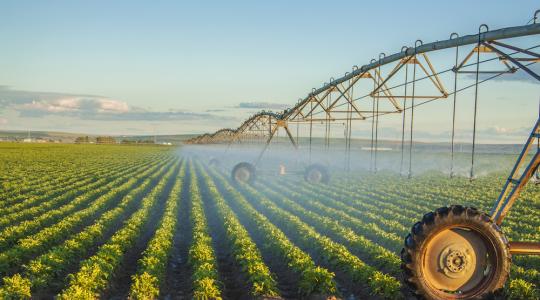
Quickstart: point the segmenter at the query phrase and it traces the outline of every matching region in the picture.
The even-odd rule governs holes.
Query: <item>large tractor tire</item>
[[[254,182],[256,176],[256,172],[255,167],[251,164],[246,162],[243,162],[236,164],[232,171],[231,176],[233,181],[237,183],[241,182],[250,184]]]
[[[318,164],[312,164],[306,168],[304,175],[304,179],[308,182],[313,183],[328,183],[330,179],[330,174],[328,170],[325,166]]]
[[[511,255],[509,251],[508,240],[503,234],[499,226],[494,223],[488,215],[473,208],[455,205],[448,207],[443,207],[424,215],[423,219],[412,227],[412,231],[405,239],[405,246],[402,250],[401,255],[405,283],[420,297],[428,299],[480,299],[494,295],[502,289],[508,277],[511,264]]]

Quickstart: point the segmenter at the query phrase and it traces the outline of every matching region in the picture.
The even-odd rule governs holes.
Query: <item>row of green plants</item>
[[[395,232],[400,236],[406,235],[410,229],[409,226],[404,226],[397,220],[405,220],[410,223],[412,219],[403,218],[395,211],[384,207],[378,206],[367,201],[354,201],[354,198],[336,193],[332,193],[331,186],[323,188],[304,182],[298,184],[294,184],[286,180],[280,180],[275,183],[288,188],[282,191],[285,192],[292,190],[297,191],[306,196],[310,196],[312,199],[317,200],[323,205],[345,212],[355,218],[363,220],[370,223],[374,223],[383,230]],[[381,213],[392,216],[391,218],[381,218]],[[287,195],[293,196],[291,193]]]
[[[54,189],[64,186],[66,178],[71,178],[86,174],[93,174],[98,166],[105,169],[112,166],[129,164],[134,161],[140,161],[158,159],[162,155],[167,155],[166,151],[157,151],[160,149],[131,149],[127,147],[122,149],[111,147],[75,147],[71,145],[42,145],[38,146],[18,144],[12,145],[1,143],[0,148],[0,169],[11,171],[0,174],[0,207],[3,207],[3,201],[15,199],[22,201],[32,196],[40,196],[41,188]]]
[[[4,192],[4,198],[0,199],[0,213],[5,214],[18,210],[38,201],[42,199],[47,199],[57,197],[67,191],[73,186],[82,186],[96,180],[100,177],[122,167],[122,165],[116,165],[114,169],[104,168],[104,166],[99,163],[88,168],[88,173],[76,173],[72,170],[57,174],[44,174],[41,182],[31,183],[27,183],[27,191],[14,194],[7,194]],[[61,181],[62,185],[58,185]]]
[[[108,187],[105,193],[85,207],[84,204],[76,203],[82,209],[70,214],[59,209],[57,215],[68,215],[61,219],[56,223],[42,229],[36,233],[25,237],[18,240],[17,243],[5,251],[0,253],[0,274],[4,275],[12,269],[18,267],[27,257],[35,255],[65,239],[73,230],[96,218],[104,212],[116,206],[120,200],[138,185],[144,181],[148,175],[163,166],[166,162],[161,162],[161,164],[135,175],[131,174],[131,178],[124,183],[116,187],[112,186]],[[39,226],[44,224],[35,225],[30,220],[29,225]],[[40,218],[35,218],[34,222],[41,222]],[[48,211],[44,216],[50,213]],[[50,211],[52,213],[57,211]]]
[[[14,245],[20,239],[31,235],[45,228],[65,219],[77,214],[81,214],[88,211],[87,209],[97,201],[102,202],[103,198],[111,202],[118,199],[127,192],[130,187],[134,184],[134,178],[133,174],[138,174],[147,169],[142,165],[137,171],[115,179],[100,187],[89,190],[73,199],[68,203],[54,210],[48,211],[31,220],[27,220],[5,228],[0,233],[0,252]],[[166,163],[166,161],[161,161],[160,164]]]
[[[132,173],[138,169],[142,169],[148,166],[148,163],[143,165],[133,166],[124,169],[124,168],[117,170],[115,169],[107,174],[98,174],[100,179],[93,182],[82,181],[85,183],[81,185],[78,184],[67,186],[65,191],[60,196],[49,198],[49,195],[42,198],[37,197],[13,206],[9,210],[4,212],[4,216],[0,221],[0,228],[3,228],[14,225],[19,222],[32,218],[51,210],[55,210],[69,202],[73,199],[89,191],[91,191],[107,183],[112,181],[116,178],[125,176]]]
[[[473,190],[476,184],[496,186],[495,181],[500,181],[495,178],[482,178],[480,182],[462,182],[462,180],[435,177],[423,178],[416,178],[411,181],[410,188],[407,181],[395,175],[382,174],[371,177],[353,178],[340,178],[334,183],[323,187],[315,185],[310,185],[315,194],[331,195],[340,201],[346,201],[352,206],[357,206],[367,202],[372,202],[389,210],[377,210],[381,219],[394,219],[404,226],[410,226],[426,212],[449,203],[467,203],[463,195],[467,195],[469,190]],[[516,256],[511,271],[511,278],[522,280],[531,284],[533,290],[539,291],[535,282],[540,282],[539,277],[540,260],[536,257],[526,256]],[[536,234],[527,225],[519,229],[520,220],[510,221],[504,227],[506,233],[511,232],[515,239],[519,240],[523,239],[531,240],[531,234]],[[468,204],[486,206],[493,204],[488,198],[488,193],[481,197],[475,192],[471,192],[476,200]],[[537,187],[529,185],[524,196],[534,203],[539,203],[537,194],[532,193]],[[508,284],[506,294],[521,294],[516,289],[527,289],[521,284]],[[388,233],[398,234],[401,232],[388,228],[384,228]],[[450,201],[450,196],[454,191],[458,196],[455,201]],[[442,200],[437,197],[437,192],[442,195]],[[475,202],[481,199],[488,203]],[[509,228],[517,228],[513,233]],[[344,209],[342,213],[351,213]],[[540,224],[539,222],[532,221],[533,224]],[[482,190],[489,191],[485,186]],[[527,218],[528,222],[535,219]],[[523,292],[525,296],[529,292]]]
[[[315,195],[311,196],[303,192],[305,191],[300,184],[297,192],[284,186],[280,188],[280,192],[285,194],[299,203],[301,207],[297,205],[295,208],[297,212],[316,216],[320,215],[330,221],[339,220],[339,223],[335,223],[334,226],[347,226],[353,229],[358,234],[366,237],[367,239],[375,241],[383,247],[390,249],[394,252],[402,246],[402,237],[397,234],[381,222],[371,221],[352,215],[351,210],[348,210],[344,207],[337,208],[332,204],[339,202],[331,199],[326,201],[322,198]],[[316,186],[311,188],[315,190]]]
[[[158,208],[160,200],[167,191],[167,187],[170,182],[179,171],[179,167],[174,167],[169,169],[162,180],[157,183],[154,188],[147,196],[143,198],[142,203],[139,209],[125,221],[123,227],[116,232],[106,243],[99,247],[98,251],[91,257],[82,261],[78,272],[74,274],[69,275],[69,283],[65,289],[59,294],[58,299],[92,299],[101,298],[101,294],[109,287],[110,281],[119,269],[126,253],[135,243],[140,237],[145,224],[150,221],[149,218],[153,210]]]
[[[354,209],[362,211],[376,212],[376,215],[383,215],[389,217],[383,218],[378,222],[374,220],[379,226],[393,230],[398,230],[401,232],[405,227],[408,234],[409,225],[403,225],[417,222],[417,213],[405,207],[401,207],[392,202],[388,202],[378,196],[372,191],[363,191],[357,190],[357,185],[351,181],[347,185],[339,179],[337,182],[324,187],[325,188],[315,185],[310,186],[317,195],[328,197],[342,204],[341,210],[348,211],[345,207],[350,207]],[[392,222],[392,226],[385,226],[387,221]]]
[[[494,200],[487,197],[483,197],[485,203],[478,203],[458,197],[452,200],[452,198],[445,198],[444,193],[448,193],[447,189],[454,190],[456,194],[467,194],[467,192],[459,189],[474,189],[474,185],[466,188],[464,183],[461,187],[455,184],[450,187],[442,189],[441,197],[438,197],[436,193],[430,192],[431,185],[438,187],[440,181],[444,182],[450,179],[442,179],[430,177],[429,187],[424,180],[417,179],[413,179],[410,189],[406,184],[405,179],[393,178],[387,179],[386,176],[375,176],[376,179],[366,178],[358,181],[354,186],[352,181],[337,182],[335,186],[329,186],[326,190],[336,190],[333,195],[338,199],[344,197],[357,200],[352,200],[352,205],[365,202],[372,202],[376,203],[381,207],[385,207],[391,210],[388,212],[381,210],[381,215],[387,218],[393,218],[397,220],[404,226],[409,226],[418,220],[426,212],[451,203],[461,203],[481,207],[486,207],[491,204]],[[538,225],[523,224],[530,221],[535,217],[529,217],[524,220],[512,220],[512,216],[505,221],[505,233],[514,238],[532,240],[538,235],[537,230],[533,229]],[[346,192],[346,186],[353,186],[355,187]],[[423,182],[424,186],[422,189],[419,181]],[[438,191],[441,188],[433,188]],[[470,195],[476,192],[469,192]],[[391,232],[398,232],[387,229]],[[516,228],[515,232],[511,228]]]
[[[185,173],[185,163],[183,163],[181,168],[180,175],[176,177],[174,185],[167,199],[165,211],[160,221],[160,224],[153,237],[150,241],[146,249],[142,254],[142,258],[138,262],[138,269],[136,274],[132,276],[132,281],[130,289],[130,297],[133,299],[146,300],[157,299],[160,294],[160,288],[162,287],[166,271],[167,264],[170,256],[173,244],[173,237],[176,232],[176,227],[178,220],[178,209],[181,198],[181,190]]]
[[[334,273],[330,272],[326,269],[316,265],[309,255],[291,242],[283,232],[278,227],[273,224],[262,214],[252,207],[240,192],[235,188],[220,174],[214,170],[209,169],[209,172],[217,183],[228,197],[226,197],[232,207],[236,208],[237,212],[247,220],[249,229],[261,236],[264,241],[261,247],[272,254],[274,259],[283,260],[286,264],[299,278],[298,286],[300,295],[306,297],[313,295],[321,295],[330,296],[338,294],[337,285],[334,279]]]
[[[438,177],[430,177],[430,185],[426,185],[425,177],[413,180],[410,189],[400,191],[394,187],[403,185],[399,178],[393,180],[384,178],[377,178],[380,187],[368,177],[368,183],[363,182],[358,185],[364,188],[358,191],[358,194],[375,194],[369,198],[372,198],[384,205],[385,203],[392,204],[404,214],[414,216],[414,220],[419,219],[427,211],[452,203],[461,203],[474,206],[488,211],[493,203],[499,188],[495,183],[501,180],[497,178],[482,178],[472,183],[464,180],[451,179]],[[538,186],[530,184],[525,190],[520,200],[529,203],[522,205],[518,204],[514,206],[512,212],[505,220],[503,228],[505,233],[512,240],[540,241],[540,233],[537,228],[540,221],[535,206],[540,204],[540,199],[538,191]],[[540,259],[536,257],[516,257],[517,265],[540,268]],[[441,197],[429,189],[434,184],[434,189],[440,193]],[[478,184],[481,188],[481,192],[475,190]],[[520,208],[522,213],[528,218],[520,217]],[[457,195],[454,200],[451,196],[452,192]],[[484,186],[491,186],[491,190]],[[468,201],[464,195],[468,195]]]
[[[151,156],[156,158],[151,160],[140,159],[137,157],[132,157],[128,160],[124,159],[120,159],[113,161],[97,161],[89,162],[84,170],[73,168],[63,170],[59,170],[58,174],[54,174],[44,173],[38,182],[32,183],[21,183],[21,185],[27,184],[25,192],[20,191],[15,194],[6,194],[4,190],[2,196],[6,198],[0,198],[0,213],[9,213],[30,206],[34,203],[39,203],[44,200],[54,198],[62,195],[75,187],[82,186],[84,182],[93,182],[104,176],[113,172],[117,172],[135,167],[141,164],[146,164],[155,160],[161,160],[165,155],[160,153],[160,155]]]
[[[128,160],[124,159],[117,159],[113,161],[109,161],[99,160],[99,156],[89,160],[83,172],[78,168],[69,167],[63,169],[55,164],[48,165],[45,169],[41,170],[41,176],[37,177],[38,174],[29,174],[27,170],[13,170],[15,174],[11,173],[11,175],[22,176],[28,177],[25,181],[21,182],[21,187],[14,191],[4,190],[0,192],[0,207],[2,207],[16,203],[25,201],[29,198],[41,195],[45,192],[52,193],[57,193],[64,188],[66,184],[71,184],[88,179],[93,178],[96,173],[105,172],[110,168],[116,168],[135,163],[140,161],[132,158]],[[30,182],[29,178],[34,178]],[[29,165],[34,162],[28,162]],[[52,160],[55,158],[48,157]]]
[[[212,240],[209,234],[209,230],[201,196],[196,176],[191,160],[189,164],[190,174],[190,195],[191,205],[190,218],[192,225],[192,243],[189,249],[188,260],[192,270],[193,299],[201,300],[212,299],[222,299],[221,293],[221,289],[218,277],[217,262],[216,256],[212,244]]]
[[[366,284],[370,289],[372,294],[392,299],[401,297],[400,291],[401,285],[399,281],[394,277],[383,273],[375,268],[368,265],[350,252],[344,245],[335,242],[326,236],[322,235],[314,228],[308,225],[297,216],[282,209],[273,202],[252,187],[247,185],[242,185],[241,190],[245,192],[253,205],[263,211],[272,220],[276,223],[281,225],[282,229],[289,235],[295,237],[295,240],[301,247],[315,251],[323,258],[328,265],[349,275],[352,280],[359,284]]]
[[[393,205],[397,210],[405,215],[409,215],[414,219],[418,219],[426,212],[451,203],[461,203],[476,206],[486,210],[492,205],[500,187],[501,179],[497,177],[482,177],[471,183],[464,179],[451,179],[441,176],[435,176],[415,178],[409,183],[395,175],[384,174],[385,176],[362,177],[362,180],[346,179],[327,188],[331,190],[334,189],[341,190],[355,182],[356,191],[354,193],[358,202],[363,201],[376,201],[382,205]],[[513,240],[534,240],[539,237],[536,228],[540,222],[534,211],[540,203],[538,187],[531,184],[527,187],[522,195],[522,201],[529,201],[527,205],[516,205],[517,210],[526,214],[527,218],[521,217],[516,213],[505,220],[503,228],[506,234]],[[531,289],[539,293],[539,286],[535,283],[540,281],[539,273],[540,261],[539,257],[523,256],[516,256],[511,271],[511,280],[519,280],[520,284],[507,284],[506,295],[523,295],[525,300]],[[412,224],[405,221],[400,221],[404,226]],[[383,213],[381,217],[389,217]]]
[[[19,200],[25,196],[37,195],[42,188],[50,188],[55,186],[63,180],[69,180],[82,175],[73,168],[65,168],[63,169],[58,167],[61,163],[47,153],[39,153],[50,159],[51,163],[47,164],[41,163],[37,160],[35,156],[25,156],[23,150],[19,155],[19,162],[16,164],[9,164],[11,172],[5,175],[2,182],[3,188],[0,192],[0,207],[5,206],[4,202],[11,202]],[[105,166],[102,161],[91,159],[90,165],[87,170],[96,170],[95,166]],[[5,165],[13,161],[13,155],[2,155],[5,160],[1,162]],[[69,156],[72,160],[74,158]]]
[[[499,193],[503,183],[499,176],[489,176],[481,177],[472,182],[462,178],[456,178],[452,179],[442,176],[418,177],[409,182],[397,176],[392,176],[375,176],[379,182],[377,191],[373,191],[374,182],[369,178],[358,185],[358,192],[368,192],[376,197],[391,199],[401,198],[406,206],[412,208],[412,215],[418,214],[417,209],[435,208],[450,203],[457,203],[475,206],[488,212]],[[540,233],[535,229],[540,221],[540,216],[534,213],[540,206],[537,187],[531,183],[523,192],[520,198],[532,205],[518,205],[514,206],[510,215],[505,221],[506,233],[511,236],[515,234],[531,240],[540,239]],[[519,218],[524,215],[529,215],[527,219]],[[430,181],[430,185],[426,187],[426,180]]]
[[[107,232],[114,228],[138,206],[140,205],[141,199],[152,188],[159,182],[164,175],[165,171],[172,167],[172,164],[162,166],[152,174],[133,190],[129,192],[115,208],[106,212],[95,222],[80,232],[72,236],[61,244],[51,248],[47,245],[42,246],[44,253],[24,265],[22,272],[14,275],[5,277],[3,280],[6,284],[0,289],[6,295],[16,296],[26,290],[37,292],[63,280],[60,276],[65,276],[69,269],[76,265],[80,262],[81,258],[87,256],[88,251],[97,243],[102,241]],[[10,295],[8,291],[13,291]]]
[[[370,265],[380,270],[382,270],[394,276],[398,276],[402,273],[400,268],[401,262],[395,253],[398,251],[390,251],[360,234],[370,232],[370,228],[369,224],[365,224],[357,219],[352,218],[344,213],[339,214],[329,208],[318,209],[310,210],[305,208],[313,207],[312,203],[318,204],[318,202],[311,200],[300,193],[292,192],[297,194],[298,203],[289,199],[281,192],[275,192],[277,187],[266,186],[259,184],[256,188],[266,195],[278,205],[298,217],[303,221],[312,226],[319,232],[348,247],[348,249],[356,254]],[[280,191],[286,189],[282,187]]]
[[[276,282],[263,260],[259,250],[251,238],[246,230],[242,225],[235,214],[227,205],[223,197],[219,192],[213,181],[201,167],[197,164],[198,177],[201,178],[208,200],[212,201],[210,209],[215,211],[221,224],[225,230],[225,237],[236,262],[240,266],[245,278],[248,283],[246,287],[250,289],[250,294],[254,297],[278,297],[279,293]]]

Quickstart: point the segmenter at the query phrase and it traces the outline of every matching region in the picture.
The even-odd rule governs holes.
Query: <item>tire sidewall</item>
[[[311,172],[313,171],[317,171],[321,173],[321,179],[319,183],[328,183],[330,178],[328,169],[324,166],[319,164],[313,164],[309,166],[308,166],[305,171],[304,176],[305,181],[310,182],[309,177]],[[311,182],[314,183],[316,182]]]
[[[511,264],[511,257],[508,246],[508,241],[500,229],[487,215],[483,214],[472,208],[464,208],[461,213],[455,213],[461,209],[454,209],[451,207],[445,215],[436,213],[432,224],[423,224],[422,234],[413,235],[414,237],[415,246],[413,251],[409,250],[412,260],[412,266],[411,270],[414,278],[411,278],[416,287],[418,292],[429,299],[464,299],[458,295],[436,292],[424,278],[423,265],[423,257],[427,247],[432,238],[444,230],[455,227],[465,227],[475,231],[480,234],[486,243],[489,252],[495,254],[494,265],[495,270],[491,273],[490,278],[482,283],[482,288],[473,295],[473,298],[482,298],[494,291],[500,290],[504,285],[508,277]]]
[[[249,181],[245,182],[250,184],[253,183],[256,177],[256,171],[255,167],[251,164],[246,162],[241,162],[241,163],[236,164],[231,173],[231,175],[233,182],[238,183],[236,176],[237,171],[241,169],[244,169],[248,171],[250,175],[248,180]]]

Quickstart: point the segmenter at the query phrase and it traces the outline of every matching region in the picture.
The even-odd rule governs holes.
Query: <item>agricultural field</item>
[[[5,299],[193,299],[324,299],[331,296],[344,299],[404,299],[412,297],[402,281],[400,253],[404,239],[413,224],[429,211],[452,204],[469,205],[489,213],[507,174],[503,172],[489,173],[472,182],[465,178],[451,178],[439,172],[427,172],[409,179],[387,171],[371,174],[365,171],[346,172],[333,169],[330,184],[318,185],[305,182],[301,176],[261,175],[253,185],[235,184],[230,179],[229,169],[209,166],[208,159],[184,154],[181,148],[151,146],[87,145],[43,145],[2,143],[0,149],[0,296]],[[503,230],[511,240],[540,241],[540,185],[529,184],[505,221]],[[511,275],[501,297],[511,299],[540,299],[540,257],[515,257]]]

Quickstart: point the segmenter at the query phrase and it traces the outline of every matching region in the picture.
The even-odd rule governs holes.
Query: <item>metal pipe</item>
[[[540,255],[540,243],[536,242],[509,242],[510,253],[513,255]]]
[[[477,44],[479,40],[482,42],[487,42],[504,39],[540,34],[540,24],[534,24],[511,27],[464,36],[441,41],[434,42],[409,48],[402,48],[401,52],[386,56],[378,60],[374,60],[360,68],[356,67],[350,73],[346,73],[344,76],[337,79],[331,79],[331,82],[324,84],[322,88],[315,89],[293,107],[281,113],[267,112],[263,111],[252,116],[244,122],[236,129],[231,131],[237,134],[243,131],[245,126],[260,116],[266,116],[280,120],[286,120],[294,114],[299,107],[305,106],[310,99],[319,94],[349,80],[379,67],[402,59],[409,56],[455,47],[473,44]],[[314,121],[312,115],[310,122]],[[192,140],[199,142],[198,138]],[[379,98],[385,98],[381,94]],[[423,96],[416,96],[417,99]],[[535,13],[535,23],[537,14]]]
[[[329,84],[311,92],[306,99],[310,96],[318,94],[327,89],[331,86],[342,83],[366,71],[374,69],[378,67],[401,59],[411,55],[418,54],[460,46],[475,44],[477,44],[479,39],[482,41],[488,41],[511,38],[540,34],[540,24],[532,24],[521,26],[509,27],[491,31],[485,32],[478,34],[468,35],[456,38],[424,44],[415,48],[409,48],[398,53],[387,56],[382,59],[363,66],[340,78],[336,79]]]

